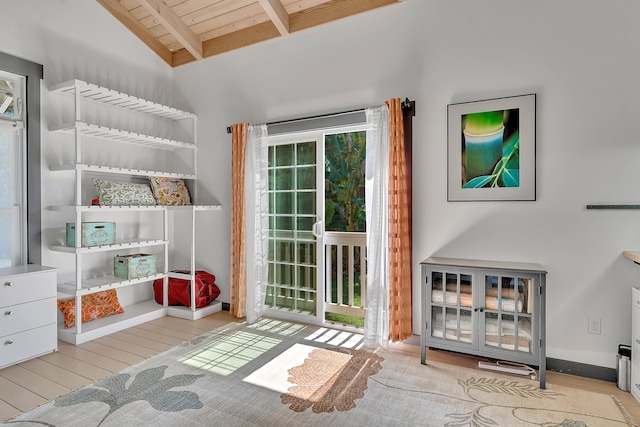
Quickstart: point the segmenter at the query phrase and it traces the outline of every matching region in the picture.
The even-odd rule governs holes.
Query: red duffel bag
[[[219,288],[215,284],[215,276],[205,271],[197,270],[195,279],[196,289],[195,295],[196,301],[196,308],[207,306],[219,296],[220,292]],[[168,305],[175,305],[191,306],[191,297],[190,281],[185,279],[173,278],[168,278]],[[156,279],[153,284],[155,301],[159,304],[163,304],[163,279]],[[185,274],[191,273],[186,270],[174,270],[173,272]]]

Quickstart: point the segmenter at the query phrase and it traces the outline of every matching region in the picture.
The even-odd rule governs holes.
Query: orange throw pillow
[[[82,323],[109,315],[125,313],[118,300],[116,289],[112,289],[96,293],[82,296]],[[68,328],[76,325],[76,302],[75,298],[63,300],[58,300],[57,304],[64,317],[64,327]]]

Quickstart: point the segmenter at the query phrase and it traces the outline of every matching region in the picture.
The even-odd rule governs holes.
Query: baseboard
[[[551,358],[547,358],[547,370],[550,371],[564,373],[588,378],[611,382],[617,382],[617,374],[615,369],[564,360]]]

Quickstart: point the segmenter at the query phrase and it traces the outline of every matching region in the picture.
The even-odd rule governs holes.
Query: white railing
[[[329,313],[336,313],[364,317],[365,301],[366,269],[366,232],[325,232],[324,236],[325,250],[325,311]],[[347,281],[347,294],[346,302],[344,293],[345,277]],[[335,280],[337,284],[335,294],[332,285]],[[359,285],[357,290],[356,284]]]

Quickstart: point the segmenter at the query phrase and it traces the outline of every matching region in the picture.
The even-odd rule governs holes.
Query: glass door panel
[[[298,313],[315,315],[317,311],[317,240],[312,231],[316,218],[316,141],[302,141],[269,146],[268,150],[269,202],[269,253],[268,258],[269,268],[266,307]]]
[[[486,275],[484,280],[485,284],[484,291],[484,342],[487,346],[532,354],[532,334],[531,315],[532,307],[528,307],[528,302],[534,300],[528,296],[530,295],[533,279],[514,276]]]
[[[432,311],[432,336],[435,337],[467,344],[473,344],[473,309],[472,274],[432,271],[430,276],[431,282],[431,302],[430,306]]]

